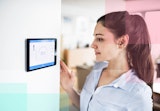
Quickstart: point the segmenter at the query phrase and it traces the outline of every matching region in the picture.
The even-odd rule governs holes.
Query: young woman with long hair
[[[80,108],[81,111],[152,111],[152,91],[149,86],[153,81],[153,76],[154,70],[152,61],[151,56],[151,46],[150,39],[148,31],[146,24],[144,20],[141,16],[137,15],[131,15],[126,11],[115,12],[109,13],[99,18],[95,27],[94,34],[94,40],[91,46],[94,49],[96,57],[96,63],[90,73],[87,77],[81,93],[79,94],[73,89],[74,79],[74,75],[62,61],[60,62],[61,66],[61,84],[64,89],[68,94],[70,98],[75,105]]]

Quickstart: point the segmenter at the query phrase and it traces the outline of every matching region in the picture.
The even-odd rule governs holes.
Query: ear
[[[124,48],[128,45],[129,39],[129,38],[128,34],[124,35],[122,37],[118,38],[117,43],[118,47],[120,48]]]

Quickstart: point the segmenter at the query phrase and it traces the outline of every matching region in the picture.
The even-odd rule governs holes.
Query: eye
[[[101,42],[105,39],[101,38],[97,38],[98,43],[99,42]]]

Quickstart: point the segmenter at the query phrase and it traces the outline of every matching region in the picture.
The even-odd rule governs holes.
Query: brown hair
[[[129,36],[129,42],[126,48],[127,52],[127,55],[130,67],[134,69],[138,77],[147,83],[150,84],[153,82],[153,78],[154,70],[153,64],[151,56],[151,48],[150,44],[151,44],[149,35],[148,30],[146,24],[144,20],[141,16],[137,15],[131,15],[126,11],[120,11],[118,12],[113,12],[105,15],[101,17],[97,20],[97,24],[99,22],[101,22],[103,26],[109,29],[115,36],[115,38],[118,38],[126,34],[130,35]]]

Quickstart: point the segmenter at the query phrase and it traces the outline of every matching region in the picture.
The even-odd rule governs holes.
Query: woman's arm
[[[69,96],[69,97],[74,105],[78,108],[80,108],[80,96],[77,91],[76,91],[72,88],[71,90],[67,91],[67,93]]]
[[[80,95],[76,92],[74,88],[73,88],[75,80],[75,76],[73,72],[72,73],[63,61],[60,61],[60,65],[61,69],[60,73],[61,73],[60,77],[60,81],[62,88],[66,91],[69,96],[69,97],[74,105],[79,108],[80,108]]]

